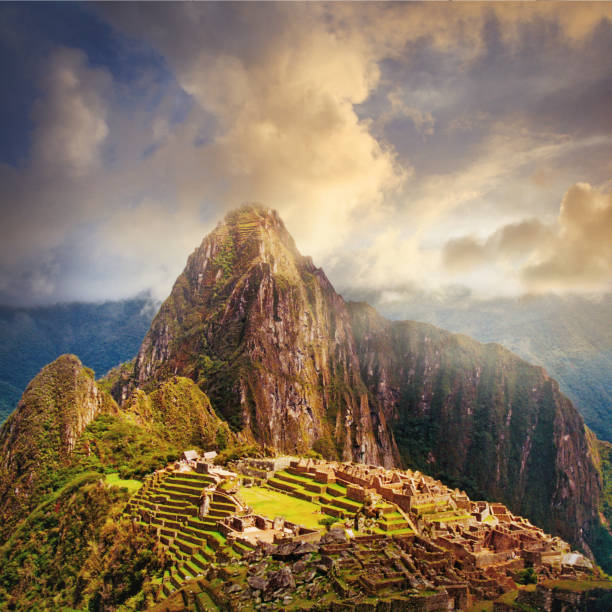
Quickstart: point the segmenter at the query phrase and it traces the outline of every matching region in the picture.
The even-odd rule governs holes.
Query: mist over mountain
[[[612,327],[612,295],[608,294],[596,299],[573,296],[532,296],[518,299],[475,300],[463,294],[434,297],[424,293],[402,295],[391,300],[379,292],[364,292],[345,287],[340,293],[348,299],[367,301],[392,320],[412,320],[430,323],[453,332],[466,334],[482,342],[497,342],[528,361],[543,366],[559,383],[562,391],[573,401],[588,425],[602,439],[612,441]],[[100,304],[75,303],[33,308],[0,307],[0,423],[14,409],[24,388],[41,367],[63,353],[76,353],[101,376],[111,367],[134,357],[158,306],[149,297],[137,297],[130,300],[110,301]]]
[[[528,296],[518,299],[500,299],[478,300],[460,292],[434,296],[423,293],[399,293],[391,295],[378,292],[366,293],[347,289],[341,292],[352,299],[365,299],[386,316],[395,320],[406,319],[427,322],[451,331],[468,335],[482,342],[498,342],[531,363],[543,366],[559,383],[562,391],[570,397],[585,419],[586,423],[602,439],[612,441],[612,305],[612,293],[595,298],[556,295]]]

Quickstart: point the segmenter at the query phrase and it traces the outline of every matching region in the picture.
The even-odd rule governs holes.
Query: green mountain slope
[[[117,412],[117,406],[110,396],[98,388],[93,378],[93,371],[83,367],[75,355],[64,355],[44,368],[28,386],[16,409],[8,419],[0,431],[0,496],[3,501],[0,511],[0,536],[4,539],[16,522],[35,505],[42,496],[57,487],[70,463],[72,453],[84,430],[99,414]]]
[[[0,422],[1,424],[15,407],[26,386],[43,366],[65,353],[76,354],[99,374],[103,374],[116,365],[131,358],[137,351],[154,313],[154,306],[148,298],[138,298],[130,300],[109,302],[101,304],[83,304],[75,303],[32,308],[0,307]]]
[[[190,380],[176,377],[167,381],[149,395],[139,391],[122,411],[104,388],[93,380],[93,372],[72,355],[64,355],[44,368],[30,383],[16,409],[0,430],[0,493],[2,497],[0,537],[0,610],[45,610],[74,609],[109,610],[126,603],[129,609],[143,609],[152,603],[153,581],[163,573],[168,561],[155,536],[120,516],[129,498],[128,486],[139,485],[133,479],[139,479],[174,460],[187,448],[219,449],[236,441],[228,426],[214,412],[206,395]]]

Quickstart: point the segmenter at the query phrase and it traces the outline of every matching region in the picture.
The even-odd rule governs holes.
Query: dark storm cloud
[[[433,49],[427,36],[407,43],[402,57],[381,62],[381,85],[370,102],[364,105],[364,111],[373,115],[390,104],[386,97],[395,90],[403,99],[406,107],[433,114],[435,128],[415,146],[414,140],[405,138],[411,129],[418,132],[410,117],[398,117],[384,126],[384,135],[402,156],[410,159],[418,172],[429,173],[448,172],[466,167],[482,153],[482,143],[487,139],[494,124],[504,120],[538,132],[546,131],[570,135],[577,138],[595,134],[610,133],[612,126],[612,65],[603,58],[612,57],[612,22],[603,19],[592,35],[577,43],[569,39],[559,24],[542,18],[520,24],[513,38],[505,37],[503,19],[491,10],[481,26],[482,47],[475,60],[467,64],[453,49]],[[601,165],[611,151],[607,148],[595,162]]]

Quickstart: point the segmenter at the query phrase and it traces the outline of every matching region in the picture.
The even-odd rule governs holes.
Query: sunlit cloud
[[[612,192],[603,192],[586,183],[577,183],[569,189],[562,200],[557,222],[549,227],[536,219],[528,219],[519,223],[503,226],[484,240],[469,235],[450,240],[444,245],[443,255],[444,265],[452,272],[469,272],[479,267],[503,266],[507,276],[518,277],[528,292],[565,291],[609,291],[612,284]]]
[[[582,284],[592,289],[607,286],[604,246],[598,230],[606,227],[605,189],[569,186],[579,183],[601,185],[612,176],[608,102],[612,102],[607,63],[611,47],[610,6],[471,4],[266,4],[105,4],[91,9],[124,49],[112,62],[64,42],[50,41],[31,76],[37,90],[29,105],[28,155],[18,163],[0,165],[4,194],[0,276],[1,301],[28,302],[126,297],[151,288],[162,299],[191,251],[227,211],[246,201],[259,201],[279,211],[303,252],[312,255],[341,290],[375,288],[395,300],[405,289],[437,292],[463,283],[471,292],[571,291]],[[126,76],[125,66],[139,46],[147,47],[148,64]],[[28,34],[6,36],[15,53],[26,48]],[[578,200],[586,213],[580,222],[562,211]],[[562,238],[572,243],[571,257],[560,250]],[[578,251],[593,233],[592,250]]]

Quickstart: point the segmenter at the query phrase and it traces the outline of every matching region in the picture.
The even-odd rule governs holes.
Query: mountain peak
[[[217,246],[223,253],[221,258],[226,260],[231,251],[237,256],[232,258],[234,262],[247,263],[252,260],[254,256],[264,257],[266,253],[271,254],[278,250],[278,246],[282,245],[289,250],[291,257],[301,257],[293,239],[277,211],[258,204],[246,204],[229,212],[209,235],[205,237],[199,249],[204,249],[205,256],[214,262]],[[255,245],[259,248],[251,249]]]
[[[599,486],[579,415],[541,370],[508,353],[417,322],[390,322],[364,303],[346,304],[322,272],[300,253],[276,211],[249,204],[229,213],[193,253],[142,343],[132,372],[114,388],[116,398],[124,400],[137,388],[152,392],[172,376],[190,378],[210,399],[213,407],[242,439],[256,441],[285,453],[302,453],[312,448],[326,457],[390,466],[405,464],[444,475],[511,505],[543,527],[553,527],[567,539],[580,543],[596,521]]]
[[[258,222],[275,222],[283,225],[282,220],[276,210],[256,202],[252,203],[246,203],[237,208],[231,210],[226,214],[222,223],[228,225],[232,225],[237,223],[249,221]]]
[[[257,205],[247,205],[229,213],[193,253],[147,333],[135,362],[132,379],[114,388],[117,399],[126,399],[135,387],[152,388],[169,376],[178,375],[193,379],[210,397],[214,407],[246,438],[257,440],[285,452],[304,452],[314,446],[328,456],[368,461],[386,465],[396,464],[399,459],[383,416],[369,404],[367,391],[361,380],[347,306],[320,269],[316,268],[309,257],[302,256],[277,212]]]

